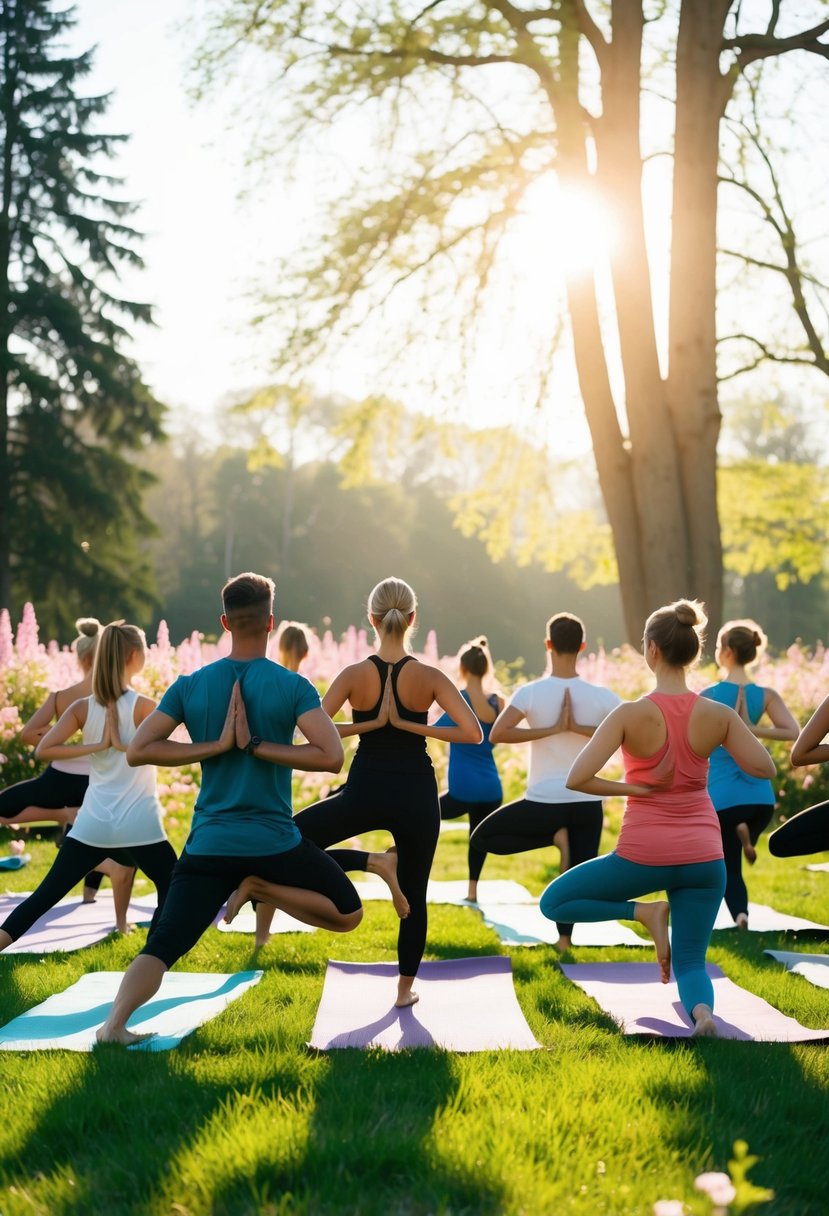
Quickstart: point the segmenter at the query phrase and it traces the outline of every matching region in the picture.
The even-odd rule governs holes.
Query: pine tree
[[[135,207],[117,196],[120,179],[104,172],[124,137],[97,130],[110,97],[82,95],[82,82],[92,66],[92,51],[70,57],[62,46],[76,22],[73,8],[61,8],[52,0],[0,0],[0,604],[16,608],[22,599],[36,599],[44,626],[55,630],[82,609],[105,617],[137,609],[153,601],[150,567],[140,557],[140,537],[152,529],[140,503],[149,476],[128,457],[162,434],[162,407],[142,381],[139,369],[123,350],[130,322],[151,322],[150,308],[115,296],[119,270],[143,264],[135,248],[139,235],[127,222]]]

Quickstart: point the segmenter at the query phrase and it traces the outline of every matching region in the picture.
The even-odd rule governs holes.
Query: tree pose
[[[491,743],[531,743],[530,766],[526,797],[505,806],[488,816],[471,835],[470,844],[484,852],[512,854],[555,845],[561,853],[561,872],[598,854],[603,818],[601,800],[566,788],[566,776],[576,755],[606,715],[620,703],[617,695],[603,686],[590,684],[578,675],[577,660],[585,645],[584,622],[569,613],[558,613],[547,622],[545,643],[551,662],[551,673],[518,689],[491,729]],[[565,951],[571,945],[572,923],[560,921],[558,948]],[[526,718],[528,726],[519,725]]]
[[[482,732],[475,715],[450,680],[438,668],[416,661],[407,649],[407,638],[415,619],[416,597],[410,586],[398,578],[387,578],[374,588],[368,600],[368,614],[377,639],[377,653],[340,671],[323,698],[323,709],[334,716],[348,700],[352,709],[352,723],[338,724],[340,736],[361,736],[345,785],[329,797],[299,812],[293,820],[305,839],[327,850],[344,870],[367,870],[381,875],[390,886],[395,907],[401,918],[398,940],[399,978],[396,1006],[410,1005],[419,999],[412,986],[425,948],[427,926],[426,887],[439,832],[440,810],[434,771],[425,746],[427,736],[450,742],[480,743]],[[351,849],[329,849],[338,842],[377,828],[392,834],[396,850],[382,855]],[[275,903],[269,885],[252,877],[242,884],[228,910],[228,920],[248,898]],[[428,711],[435,701],[457,725],[450,726],[428,725]]]
[[[742,872],[742,856],[752,865],[756,860],[756,842],[772,818],[776,798],[772,782],[745,773],[724,748],[719,747],[710,756],[708,790],[720,822],[726,870],[725,902],[738,928],[748,928],[748,895]],[[720,631],[717,644],[717,662],[726,675],[719,683],[703,691],[702,695],[733,708],[756,737],[763,739],[795,740],[798,733],[797,722],[777,692],[754,684],[747,670],[765,649],[767,640],[759,626],[752,620],[728,621]],[[771,727],[758,724],[765,715],[772,722]]]
[[[85,756],[92,758],[89,784],[76,817],[47,876],[33,894],[11,913],[0,928],[0,951],[24,934],[39,917],[55,905],[93,867],[109,857],[127,867],[139,866],[157,888],[158,906],[152,921],[159,916],[176,856],[164,833],[154,770],[135,772],[127,765],[126,748],[139,726],[155,708],[155,702],[136,693],[129,685],[145,664],[145,638],[140,628],[116,621],[103,629],[94,662],[91,695],[75,701],[38,743],[37,756],[52,761]],[[72,744],[67,741],[80,730],[84,742]],[[128,928],[125,920],[116,926],[124,933]]]
[[[734,710],[689,691],[685,677],[700,653],[705,617],[702,604],[681,600],[655,611],[647,620],[644,635],[645,660],[657,679],[654,692],[614,710],[575,760],[567,780],[568,787],[599,796],[625,795],[628,802],[615,851],[572,869],[553,882],[541,896],[540,907],[546,917],[589,921],[634,919],[646,926],[654,941],[663,983],[670,981],[671,949],[681,1002],[692,1019],[696,1036],[714,1035],[713,988],[705,966],[706,949],[725,887],[726,876],[719,823],[706,788],[708,756],[722,745],[745,771],[759,778],[771,779],[775,767],[768,753]],[[625,781],[608,780],[597,775],[620,747],[625,763]],[[639,902],[640,895],[666,890],[668,901]],[[672,943],[667,931],[670,912]]]
[[[500,777],[493,757],[493,745],[490,739],[491,727],[505,704],[499,693],[485,691],[484,680],[493,668],[486,637],[482,637],[464,646],[459,656],[459,670],[464,686],[460,694],[476,715],[483,733],[480,744],[456,743],[450,745],[448,781],[448,791],[440,796],[441,820],[454,819],[467,814],[471,833],[490,814],[500,806],[503,794]],[[486,856],[470,839],[468,850],[468,866],[469,874],[468,901],[477,902],[477,886]],[[436,721],[439,726],[455,725],[450,715],[444,714]]]
[[[176,680],[134,737],[128,755],[130,765],[202,763],[202,781],[187,842],[173,874],[167,901],[142,950],[127,970],[108,1017],[98,1033],[98,1040],[129,1044],[142,1038],[125,1028],[129,1016],[156,993],[167,969],[194,946],[244,876],[254,874],[268,881],[273,903],[304,922],[340,933],[353,929],[362,918],[362,906],[353,886],[339,866],[308,840],[303,840],[291,816],[291,770],[334,772],[342,766],[343,752],[338,734],[309,681],[266,658],[268,639],[273,627],[273,580],[248,572],[228,581],[222,591],[222,626],[232,636],[230,655]],[[181,722],[186,726],[192,742],[179,742],[169,738]],[[308,742],[294,746],[292,740],[297,727]]]
[[[794,816],[769,836],[769,852],[777,857],[801,856],[829,850],[829,802],[823,802]],[[792,749],[791,758],[793,766],[798,767],[829,762],[829,743],[824,742],[829,730],[829,696],[821,704],[801,731]]]

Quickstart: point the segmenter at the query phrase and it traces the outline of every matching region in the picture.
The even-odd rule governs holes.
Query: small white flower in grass
[[[716,1206],[722,1207],[731,1203],[736,1196],[736,1190],[728,1174],[721,1172],[707,1172],[698,1176],[694,1182],[694,1187],[707,1195]]]
[[[685,1216],[685,1206],[683,1202],[678,1200],[659,1200],[653,1206],[653,1216]]]

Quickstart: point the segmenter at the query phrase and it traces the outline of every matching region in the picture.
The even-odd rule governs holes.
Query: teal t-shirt
[[[196,855],[250,856],[283,852],[298,845],[302,838],[291,817],[291,768],[261,760],[236,748],[202,762],[202,780],[185,849]],[[303,714],[320,706],[320,697],[309,680],[263,657],[247,661],[221,659],[175,681],[162,698],[157,709],[186,727],[194,743],[217,739],[222,731],[234,682],[239,679],[251,733],[269,742],[291,744],[297,720]]]

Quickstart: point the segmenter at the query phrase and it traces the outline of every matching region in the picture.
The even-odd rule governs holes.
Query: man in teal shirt
[[[291,770],[338,772],[344,755],[339,735],[310,682],[266,658],[268,637],[273,627],[273,581],[250,572],[231,579],[222,590],[222,625],[232,638],[231,654],[187,676],[180,676],[137,732],[127,752],[129,764],[173,765],[201,762],[202,781],[187,842],[174,871],[164,909],[144,948],[126,972],[109,1015],[97,1039],[128,1044],[143,1038],[125,1029],[129,1016],[156,993],[166,970],[193,947],[242,879],[252,874],[280,888],[278,907],[304,922],[338,932],[351,931],[362,919],[362,908],[354,886],[332,858],[299,835],[291,814]],[[170,737],[183,722],[192,742],[178,742]],[[297,726],[307,742],[292,743]]]

